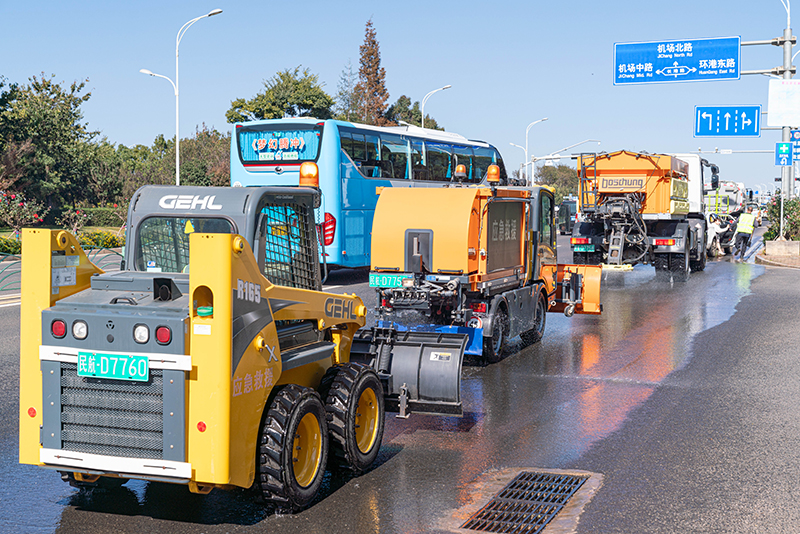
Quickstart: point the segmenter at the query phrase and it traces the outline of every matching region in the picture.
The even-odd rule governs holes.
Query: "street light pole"
[[[783,54],[784,58],[783,67],[783,79],[791,79],[792,75],[791,69],[792,65],[792,37],[790,7],[790,0],[780,0],[787,13],[787,23],[784,31]],[[792,198],[794,191],[793,165],[791,166],[781,166],[781,188],[783,198],[788,199]],[[791,128],[788,126],[782,126],[782,142],[787,143],[791,141]]]
[[[426,101],[435,93],[452,87],[449,83],[448,85],[442,87],[434,90],[426,94],[422,101],[421,106],[421,127],[424,128],[424,117],[425,119],[424,109]]]
[[[524,167],[527,165],[528,156],[528,152],[526,147],[521,146],[514,143],[510,143],[510,145],[519,148],[523,150],[525,154],[525,162],[527,163],[520,164],[520,178],[521,180],[524,170],[523,172]],[[527,184],[527,180],[526,178],[526,182]]]
[[[153,73],[146,69],[140,69],[140,72],[151,76],[163,78],[169,81],[173,86],[176,102],[176,134],[175,139],[176,144],[175,148],[176,170],[176,185],[180,185],[180,165],[179,146],[180,142],[179,131],[179,47],[181,39],[190,26],[201,19],[222,13],[222,9],[215,9],[210,12],[187,22],[180,28],[176,38],[176,48],[175,55],[176,59],[175,78],[174,82],[166,76]]]
[[[548,120],[548,118],[546,117],[539,120],[534,121],[528,125],[526,129],[525,140],[525,168],[530,162],[531,166],[530,180],[526,180],[526,185],[530,186],[533,182],[533,172],[534,170],[532,162],[528,161],[528,134],[531,127],[536,124]]]

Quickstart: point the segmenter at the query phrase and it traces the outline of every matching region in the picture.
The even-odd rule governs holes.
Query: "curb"
[[[764,255],[758,254],[755,257],[755,262],[759,264],[795,269],[800,269],[800,265],[791,265],[783,263],[773,260],[764,258]]]

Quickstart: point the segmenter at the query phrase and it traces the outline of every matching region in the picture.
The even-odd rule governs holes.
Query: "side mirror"
[[[716,174],[712,174],[711,181],[712,189],[716,190],[717,189],[719,188],[719,176]]]

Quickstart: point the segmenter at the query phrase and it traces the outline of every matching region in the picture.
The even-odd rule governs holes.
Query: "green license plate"
[[[595,250],[594,245],[590,244],[584,244],[582,245],[574,245],[574,247],[573,251],[576,252],[594,252]]]
[[[133,381],[147,381],[149,377],[149,359],[145,356],[139,356],[86,352],[78,352],[77,376]]]
[[[396,288],[402,287],[402,280],[411,278],[409,275],[405,274],[379,273],[369,273],[369,287]]]

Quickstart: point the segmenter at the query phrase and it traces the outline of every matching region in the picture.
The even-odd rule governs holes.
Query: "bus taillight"
[[[336,227],[336,219],[329,213],[325,213],[325,217],[324,222],[322,226],[322,233],[324,241],[324,246],[329,246],[333,244]]]

